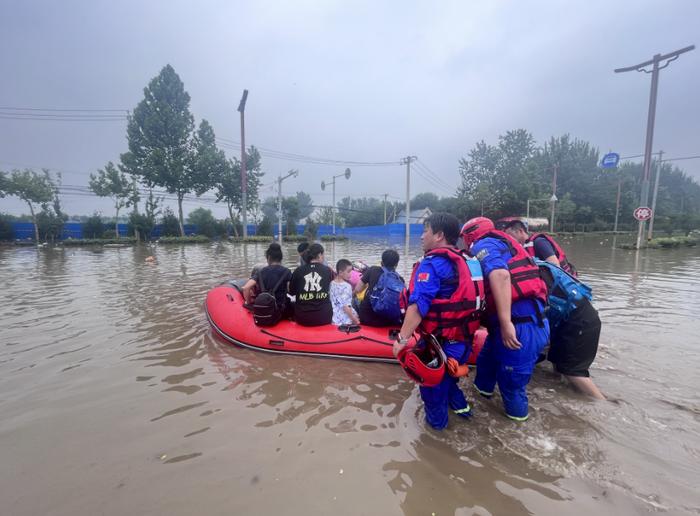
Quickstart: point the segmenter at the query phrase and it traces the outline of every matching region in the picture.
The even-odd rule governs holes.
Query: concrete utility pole
[[[417,156],[407,156],[401,160],[401,164],[406,164],[406,205],[405,212],[406,216],[405,225],[405,244],[407,250],[410,242],[410,166],[413,161],[417,160]]]
[[[336,211],[335,190],[336,178],[344,177],[348,180],[351,176],[351,170],[347,167],[344,172],[344,173],[333,176],[330,182],[332,185],[332,227],[333,235],[337,234],[336,233],[336,229],[335,218]],[[321,181],[321,189],[324,191],[328,183],[325,181]]]
[[[658,151],[658,158],[656,162],[656,173],[654,186],[652,198],[652,214],[651,218],[649,222],[649,226],[647,236],[647,241],[651,240],[653,232],[654,221],[656,214],[656,206],[658,190],[662,168],[663,159],[662,159],[664,151]]]
[[[620,207],[621,191],[621,187],[622,177],[618,170],[618,183],[617,190],[616,205],[614,225],[614,229],[613,230],[616,234],[618,230],[618,220]]]
[[[639,64],[623,68],[615,69],[614,73],[621,73],[631,71],[643,72],[652,74],[650,97],[649,102],[647,126],[644,159],[644,169],[640,202],[640,207],[646,207],[648,203],[650,180],[651,160],[656,106],[658,87],[659,71],[667,66],[682,54],[692,50],[696,47],[692,45],[664,55],[656,54],[652,59]],[[641,248],[645,225],[645,221],[639,221],[639,225],[636,245],[637,249]],[[651,64],[653,66],[651,71],[643,69]],[[666,62],[662,65],[659,64],[664,61]]]
[[[555,208],[557,200],[556,194],[557,182],[557,178],[560,164],[558,163],[553,166],[552,195],[550,199],[551,205],[550,231],[550,233],[554,233],[554,227]]]
[[[285,176],[278,176],[278,181],[278,240],[281,245],[283,239],[282,236],[282,182],[286,179],[290,177],[295,177],[299,175],[299,171],[295,169],[288,172]]]
[[[238,110],[240,112],[241,152],[241,181],[242,203],[242,220],[243,236],[245,239],[248,235],[247,228],[247,177],[246,164],[245,141],[245,133],[244,112],[248,94],[248,90],[244,89],[239,105]]]

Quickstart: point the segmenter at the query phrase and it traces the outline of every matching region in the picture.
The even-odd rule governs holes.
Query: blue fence
[[[403,238],[405,233],[405,224],[388,224],[387,225],[369,226],[344,228],[336,227],[336,234],[358,239],[367,238],[380,238],[384,239],[395,238]],[[20,240],[34,240],[34,225],[30,222],[13,222],[14,238]],[[64,224],[61,239],[69,238],[78,239],[83,238],[82,223],[78,222],[68,222]],[[319,237],[333,234],[332,225],[319,225],[316,232]],[[423,224],[410,224],[410,237],[419,237],[423,230]],[[197,233],[197,226],[186,224],[184,228],[186,235],[192,235]],[[151,238],[157,238],[161,236],[162,226],[157,224],[151,234]],[[127,236],[127,224],[118,224],[119,236]],[[248,235],[256,235],[256,226],[249,223],[248,228]],[[296,234],[303,234],[305,230],[305,225],[296,225]],[[105,225],[105,231],[113,230],[114,225]],[[278,233],[278,228],[276,224],[273,229],[275,238]],[[283,236],[287,233],[286,225],[282,225]]]
[[[33,222],[13,222],[14,238],[20,240],[33,240],[35,233]],[[80,222],[68,222],[64,224],[61,239],[66,239],[70,238],[77,239],[83,238],[83,224]],[[196,234],[198,228],[194,225],[184,224],[185,235],[191,235]],[[119,235],[124,237],[128,236],[127,229],[127,224],[121,223],[118,226]],[[151,238],[156,238],[161,236],[162,226],[157,224],[151,234]],[[114,231],[114,225],[107,224],[104,231]]]

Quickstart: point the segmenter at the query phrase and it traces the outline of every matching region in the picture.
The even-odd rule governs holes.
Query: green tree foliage
[[[39,205],[48,206],[51,202],[55,201],[55,186],[50,177],[48,170],[46,170],[41,174],[29,169],[26,169],[22,171],[14,170],[7,181],[5,188],[8,195],[12,195],[18,197],[28,205],[35,230],[35,239],[37,243],[40,241],[37,213],[35,209],[35,205]]]
[[[297,203],[299,210],[299,215],[298,213],[299,220],[304,219],[308,217],[313,213],[314,209],[313,202],[309,194],[302,191],[297,191],[296,196]]]
[[[221,168],[215,179],[214,186],[217,202],[225,202],[227,206],[231,223],[234,229],[234,235],[238,236],[239,221],[242,210],[242,194],[241,161],[235,158],[226,162],[226,166]],[[247,207],[252,213],[259,205],[259,190],[263,173],[261,169],[261,160],[259,151],[252,145],[246,154],[246,163]]]
[[[179,221],[170,208],[165,208],[162,215],[161,222],[161,236],[176,236],[180,235],[181,226]]]
[[[256,231],[256,235],[269,236],[273,236],[273,222],[268,216],[264,216],[261,221],[257,226]]]
[[[540,147],[536,147],[530,134],[518,129],[500,137],[498,146],[491,146],[479,141],[467,156],[459,161],[461,180],[458,198],[453,201],[450,211],[464,219],[480,214],[482,205],[484,214],[494,218],[513,215],[525,215],[527,199],[535,200],[550,199],[552,192],[553,173],[557,170],[557,202],[555,219],[558,227],[585,224],[588,228],[611,229],[615,216],[615,207],[618,179],[621,183],[620,222],[622,227],[633,227],[632,212],[639,202],[642,164],[625,162],[617,170],[603,169],[599,166],[599,150],[587,142],[565,135],[551,138]],[[692,229],[695,215],[700,217],[700,185],[676,167],[663,163],[657,205],[657,228],[673,228]],[[547,201],[531,203],[531,216],[550,217],[551,204]]]
[[[468,202],[468,214],[472,216],[481,214],[482,206],[488,207],[488,214],[496,214],[518,212],[524,208],[525,202],[533,193],[535,170],[526,166],[534,154],[536,149],[534,138],[525,129],[512,130],[499,137],[498,145],[492,146],[482,141],[477,143],[466,158],[459,160],[459,172],[462,179],[458,195]]]
[[[9,188],[9,181],[7,177],[6,176],[5,172],[1,171],[0,172],[0,198],[6,197],[5,196]]]
[[[82,232],[83,238],[87,238],[92,239],[101,238],[105,230],[105,225],[99,213],[95,212],[92,216],[88,217],[82,224]]]
[[[198,234],[205,235],[211,238],[226,235],[226,225],[216,220],[211,210],[201,207],[190,212],[187,218],[187,222],[196,226]]]
[[[439,197],[435,193],[429,192],[424,193],[420,193],[411,199],[410,205],[412,210],[417,210],[419,209],[430,208],[432,212],[439,211],[441,202]]]
[[[118,221],[119,213],[122,208],[128,207],[134,202],[138,195],[133,181],[129,179],[123,171],[120,171],[110,160],[104,169],[98,170],[97,175],[90,174],[89,187],[95,194],[101,197],[110,197],[113,199],[115,211],[115,238],[119,238],[118,225]]]
[[[14,239],[14,233],[13,226],[14,218],[13,216],[0,213],[0,241],[10,241]]]
[[[192,192],[200,195],[211,188],[214,182],[212,171],[217,169],[220,156],[212,146],[213,132],[204,120],[195,136],[194,131],[194,119],[189,110],[190,95],[184,90],[184,85],[172,66],[166,65],[144,90],[144,98],[128,117],[127,135],[129,151],[120,157],[125,171],[141,177],[146,186],[161,186],[178,198],[178,219],[180,234],[184,236],[182,201],[185,195]]]

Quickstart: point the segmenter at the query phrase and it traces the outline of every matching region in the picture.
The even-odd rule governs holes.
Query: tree
[[[144,90],[144,98],[128,117],[127,135],[129,151],[121,156],[122,163],[126,172],[142,177],[147,186],[157,185],[163,187],[170,193],[176,195],[178,203],[178,219],[180,234],[184,236],[182,201],[186,194],[193,192],[199,195],[211,188],[214,178],[209,175],[212,155],[203,156],[197,155],[198,145],[209,150],[207,124],[202,123],[197,139],[193,134],[194,120],[189,110],[190,95],[184,90],[184,85],[172,66],[166,65]]]
[[[93,215],[88,218],[82,225],[82,234],[84,238],[101,238],[105,230],[105,226],[99,213],[95,212]]]
[[[234,234],[238,237],[237,222],[242,211],[242,188],[240,159],[235,159],[228,161],[226,167],[221,168],[219,173],[215,178],[214,186],[216,193],[217,202],[225,202],[227,206],[231,223],[234,229]],[[259,205],[259,191],[261,179],[264,174],[261,170],[261,160],[259,151],[252,145],[246,154],[247,200],[247,208],[252,211]]]
[[[208,209],[201,207],[190,212],[187,219],[189,224],[197,225],[198,234],[202,234],[212,238],[216,236],[221,236],[226,234],[226,227],[214,218],[213,213]]]
[[[466,158],[459,160],[459,170],[462,181],[459,190],[459,196],[469,202],[471,214],[480,214],[482,205],[489,215],[498,216],[523,211],[527,200],[533,193],[537,176],[534,169],[527,166],[536,150],[534,138],[527,130],[517,129],[500,136],[498,146],[488,145],[482,141],[477,143]]]
[[[4,172],[0,170],[0,198],[4,198],[9,188],[9,182]]]
[[[176,236],[180,233],[181,227],[178,218],[174,214],[170,208],[164,208],[161,220],[161,236]]]
[[[303,191],[296,192],[296,197],[299,210],[299,220],[304,219],[310,216],[314,209],[313,202],[309,194]]]
[[[12,173],[6,186],[6,193],[18,197],[28,204],[35,231],[35,241],[39,244],[39,231],[37,217],[34,204],[48,204],[54,200],[54,186],[46,169],[43,174],[39,174],[34,171],[26,168],[24,171],[14,170]]]
[[[440,198],[434,193],[430,192],[426,192],[417,194],[411,201],[410,205],[412,210],[418,210],[430,207],[431,211],[437,211],[440,203]]]
[[[131,180],[110,161],[103,169],[98,170],[97,175],[90,174],[89,187],[97,196],[113,198],[115,213],[115,238],[119,238],[118,219],[120,210],[131,205],[135,199],[135,186]]]

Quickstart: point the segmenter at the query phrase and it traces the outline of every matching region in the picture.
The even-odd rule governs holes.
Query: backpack
[[[278,323],[283,314],[284,306],[279,306],[274,294],[279,288],[286,277],[284,273],[271,290],[267,290],[264,284],[264,280],[262,274],[260,276],[260,284],[262,292],[256,296],[253,306],[253,318],[256,325],[261,326],[272,326]]]
[[[389,320],[398,322],[401,318],[400,301],[401,294],[405,289],[404,283],[400,276],[394,271],[382,267],[383,271],[369,296],[370,304],[374,313]]]
[[[548,301],[547,316],[553,328],[566,321],[573,311],[578,307],[578,303],[583,299],[592,300],[592,289],[588,286],[559,267],[551,263],[537,259],[535,261],[539,267],[544,281],[547,285],[548,291]]]

